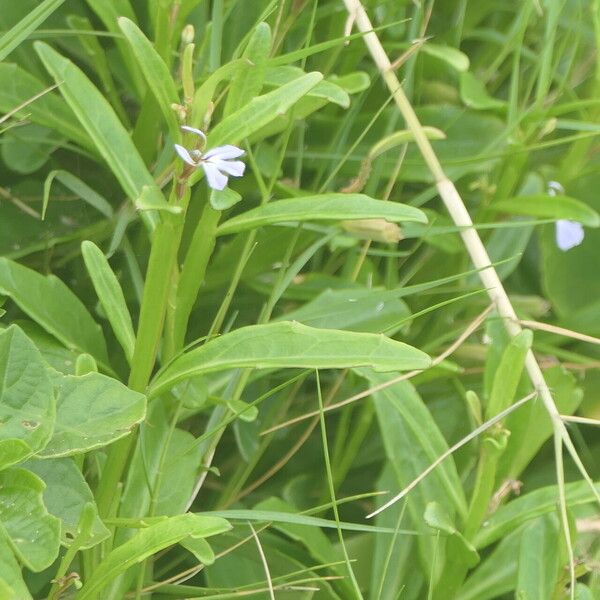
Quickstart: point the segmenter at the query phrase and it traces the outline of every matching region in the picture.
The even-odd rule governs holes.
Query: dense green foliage
[[[423,127],[404,119],[367,47],[348,0],[0,0],[0,324],[0,600],[283,597],[294,599],[450,600],[598,598],[600,591],[598,421],[600,414],[600,167],[595,136],[600,132],[600,2],[593,0],[484,1],[364,0],[373,26]],[[511,336],[471,260],[469,243],[446,212],[422,140],[427,140],[461,195],[525,330]],[[536,359],[560,416],[553,423],[529,376]],[[576,451],[563,452],[557,424],[566,426]]]

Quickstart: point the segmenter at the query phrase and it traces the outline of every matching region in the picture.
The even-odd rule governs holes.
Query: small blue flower
[[[194,167],[201,167],[204,171],[209,187],[216,190],[222,190],[227,186],[228,180],[228,176],[241,177],[244,173],[245,165],[242,161],[232,160],[245,155],[244,150],[232,145],[219,146],[205,152],[195,149],[190,151],[178,144],[174,144],[175,149],[182,160]],[[206,136],[201,130],[186,126],[182,126],[183,130],[191,132],[201,137],[206,143]]]
[[[582,224],[576,221],[564,220],[558,220],[555,224],[555,229],[556,243],[559,249],[563,251],[567,251],[581,244],[584,238],[584,230]]]
[[[555,238],[557,247],[561,250],[565,252],[581,244],[584,238],[585,234],[582,224],[578,222],[569,220],[557,220],[555,224]],[[559,194],[564,194],[564,189],[560,183],[555,181],[548,182],[548,194],[552,196]]]

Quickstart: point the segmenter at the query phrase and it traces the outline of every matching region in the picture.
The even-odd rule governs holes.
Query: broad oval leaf
[[[55,418],[55,400],[51,381],[45,364],[40,353],[35,346],[18,327],[12,326],[0,333],[0,469],[17,463],[42,449],[48,442],[52,434]]]
[[[0,472],[0,527],[8,539],[13,550],[22,563],[32,571],[37,572],[49,567],[58,555],[60,539],[60,520],[48,513],[43,503],[42,496],[45,487],[43,482],[34,474],[24,469],[13,468]]]
[[[495,211],[518,215],[525,215],[560,220],[571,220],[579,222],[589,227],[600,227],[600,215],[593,209],[582,201],[562,195],[533,194],[535,195],[520,196],[492,203],[489,208]]]
[[[151,385],[149,395],[155,396],[169,389],[182,380],[206,373],[235,368],[300,368],[329,369],[364,366],[368,366],[377,371],[394,371],[429,368],[431,359],[420,350],[381,335],[312,328],[295,322],[280,322],[243,327],[213,340],[200,347],[181,355],[159,373]]]
[[[98,597],[99,591],[122,574],[131,567],[141,562],[150,556],[189,537],[196,538],[204,538],[228,531],[231,527],[225,519],[217,517],[197,515],[188,513],[164,520],[139,531],[129,540],[110,552],[94,571],[77,596],[79,600],[87,600]]]
[[[48,512],[61,520],[61,540],[63,544],[68,544],[76,537],[81,518],[86,504],[94,502],[94,497],[80,470],[72,459],[68,458],[61,459],[29,460],[22,466],[36,475],[44,482],[43,500]],[[81,547],[89,548],[107,538],[111,534],[96,513],[93,519],[90,532],[90,536]]]
[[[230,219],[221,225],[217,231],[218,235],[229,234],[283,222],[306,221],[330,221],[380,218],[392,222],[413,222],[426,223],[427,219],[424,213],[416,208],[399,203],[377,200],[362,194],[353,194],[332,193],[301,198],[292,198],[269,203],[248,211]]]
[[[104,446],[129,434],[132,428],[145,417],[146,400],[143,395],[131,390],[116,380],[98,373],[90,373],[83,376],[58,376],[55,380],[57,395],[56,421],[53,436],[45,448],[39,455],[43,457],[56,457],[67,456],[87,451]]]
[[[107,351],[101,328],[94,320],[78,297],[59,279],[52,275],[46,277],[31,269],[5,258],[0,258],[0,294],[8,296],[32,319],[63,343],[66,347],[90,354],[96,358],[98,362],[106,366],[108,362]]]
[[[33,600],[21,575],[21,566],[17,561],[8,543],[8,540],[0,539],[0,598],[8,600]]]

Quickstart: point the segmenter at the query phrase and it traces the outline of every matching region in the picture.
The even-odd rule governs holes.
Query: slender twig
[[[251,530],[256,543],[263,566],[265,573],[269,591],[269,595],[271,600],[275,600],[275,597],[273,585],[267,560],[265,554],[257,534],[254,528],[251,523],[248,523]]]
[[[424,470],[409,484],[399,493],[390,500],[368,515],[367,518],[375,516],[407,495],[413,489],[430,473],[446,459],[456,451],[484,432],[529,401],[538,395],[536,391],[521,399],[510,406],[472,431],[467,435],[447,450],[440,456],[428,467]]]

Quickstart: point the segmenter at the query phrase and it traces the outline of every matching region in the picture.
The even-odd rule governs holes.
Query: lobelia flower
[[[576,221],[566,220],[557,220],[555,223],[555,238],[557,247],[561,250],[565,252],[581,244],[585,235],[582,224]],[[554,196],[558,194],[564,194],[564,189],[560,183],[555,181],[548,182],[548,191],[549,195]]]
[[[233,160],[246,154],[241,148],[231,145],[218,146],[205,152],[195,149],[189,150],[178,144],[174,144],[175,149],[182,160],[194,167],[201,167],[204,171],[209,187],[216,190],[222,190],[227,186],[228,180],[228,176],[240,177],[244,174],[245,164],[241,161]],[[201,130],[186,126],[182,126],[181,129],[196,134],[206,142],[206,136]]]

